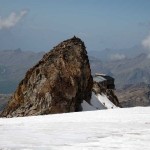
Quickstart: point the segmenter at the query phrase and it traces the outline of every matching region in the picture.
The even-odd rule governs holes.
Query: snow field
[[[150,107],[138,107],[136,108],[112,109],[93,111],[82,112],[63,114],[49,115],[18,118],[0,118],[0,150],[55,150],[59,149],[78,150],[112,150],[116,149],[123,150],[150,150]]]

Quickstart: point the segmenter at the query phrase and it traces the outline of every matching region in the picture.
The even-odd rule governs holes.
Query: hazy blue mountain
[[[24,76],[27,70],[31,67],[37,62],[41,59],[44,53],[44,52],[37,53],[29,51],[22,51],[19,49],[15,50],[8,50],[0,51],[0,93],[10,93],[14,91],[16,87],[19,82]]]
[[[144,49],[142,45],[137,45],[130,48],[118,49],[113,49],[107,48],[103,50],[99,50],[89,51],[89,55],[93,56],[103,61],[117,60],[121,60],[127,58],[133,58],[141,54],[142,53],[146,53],[148,52],[145,48]]]
[[[118,61],[110,62],[107,63],[103,66],[105,67],[109,70],[111,70],[111,72],[114,76],[115,77],[117,86],[119,87],[123,86],[127,84],[135,84],[144,82],[145,83],[149,84],[150,82],[150,58],[148,58],[147,54],[143,53],[132,59],[126,59]]]

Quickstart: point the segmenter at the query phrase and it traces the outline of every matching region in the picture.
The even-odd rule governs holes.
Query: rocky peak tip
[[[75,41],[78,42],[82,42],[83,44],[83,42],[79,37],[73,36],[73,37],[64,41],[65,42],[72,42],[70,41],[75,42]]]
[[[72,42],[78,44],[76,43],[81,44],[81,43],[84,44],[84,43],[79,37],[73,36],[73,37],[63,42]]]
[[[77,40],[75,39],[81,40],[78,36],[77,38],[75,35],[70,39]]]
[[[75,34],[72,39],[75,39],[79,37],[76,37]]]

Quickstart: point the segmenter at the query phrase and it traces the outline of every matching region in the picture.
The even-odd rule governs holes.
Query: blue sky
[[[81,38],[85,43],[88,50],[102,50],[106,48],[111,48],[115,49],[126,48],[141,44],[145,40],[145,46],[149,48],[150,46],[150,40],[149,36],[150,32],[150,0],[0,0],[0,50],[7,49],[13,49],[20,48],[24,50],[43,51],[47,51],[60,42],[69,38],[75,35]]]

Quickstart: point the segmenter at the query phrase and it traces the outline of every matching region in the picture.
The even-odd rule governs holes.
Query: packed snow
[[[150,107],[137,107],[135,108],[109,109],[103,110],[82,112],[63,114],[51,115],[39,116],[16,118],[0,118],[0,150],[59,150],[57,149],[64,150],[116,150],[114,149],[123,150],[150,150]]]

